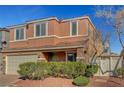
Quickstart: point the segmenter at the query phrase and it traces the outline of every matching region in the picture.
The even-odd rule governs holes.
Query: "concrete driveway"
[[[9,87],[15,86],[13,83],[18,80],[19,76],[15,75],[0,75],[0,87],[7,87],[11,86]]]

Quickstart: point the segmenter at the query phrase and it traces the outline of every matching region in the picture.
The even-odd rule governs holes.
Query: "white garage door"
[[[19,67],[19,64],[21,64],[25,62],[36,62],[38,57],[36,56],[38,55],[23,55],[19,56],[7,56],[6,61],[6,74],[17,74],[17,71]]]

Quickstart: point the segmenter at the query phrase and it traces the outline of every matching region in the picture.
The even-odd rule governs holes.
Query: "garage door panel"
[[[7,56],[6,61],[7,62],[6,67],[6,74],[18,74],[17,71],[19,67],[20,64],[27,62],[36,62],[38,57],[36,56],[38,55],[22,55],[20,56]]]

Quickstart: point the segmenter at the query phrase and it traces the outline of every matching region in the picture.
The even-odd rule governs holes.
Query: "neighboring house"
[[[90,58],[94,52],[93,46],[89,44],[92,39],[90,36],[94,37],[93,38],[97,36],[93,35],[97,32],[93,24],[88,16],[83,16],[85,17],[79,17],[70,19],[60,20],[62,21],[59,20],[55,17],[53,17],[42,19],[30,21],[28,21],[24,24],[11,26],[9,27],[8,28],[10,32],[9,35],[10,39],[9,44],[9,48],[3,50],[2,52],[5,59],[6,66],[5,73],[8,74],[15,74],[18,68],[18,65],[22,63],[32,61],[30,62],[45,61],[55,61],[59,62],[68,61],[75,61],[88,62]],[[102,48],[102,44],[99,38],[98,42],[100,46],[99,47],[100,51],[98,52],[101,52]]]
[[[9,44],[8,41],[9,43],[9,30],[5,28],[0,28],[0,73],[1,75],[4,71],[4,65],[3,60],[3,56],[1,52],[3,49],[8,48]]]

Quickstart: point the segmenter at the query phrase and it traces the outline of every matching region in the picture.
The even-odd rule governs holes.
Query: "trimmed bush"
[[[61,64],[60,74],[63,74],[65,76],[63,77],[70,78],[74,78],[78,76],[86,74],[85,73],[86,65],[83,64],[79,62],[66,62],[65,64],[64,62],[62,66]]]
[[[30,79],[31,77],[32,79],[32,75],[33,73],[36,69],[36,63],[32,62],[29,62],[25,63],[19,65],[20,70],[17,71],[22,77]]]
[[[23,77],[30,79],[44,79],[44,78],[49,76],[60,77],[70,78],[74,78],[78,76],[83,75],[85,74],[86,66],[86,65],[79,62],[33,62],[35,63],[31,62],[27,62],[27,63],[22,64],[19,66],[19,70],[17,72]]]
[[[82,76],[80,76],[78,77],[73,80],[73,84],[79,86],[86,86],[89,82],[89,78]]]
[[[85,72],[85,76],[90,77],[92,77],[96,72],[97,74],[98,69],[98,65],[87,65],[87,68]]]
[[[46,78],[48,75],[48,69],[47,71],[48,67],[46,65],[45,61],[44,63],[40,64],[42,63],[36,63],[35,68],[36,68],[32,74],[31,78],[32,76],[32,79],[38,80]]]

